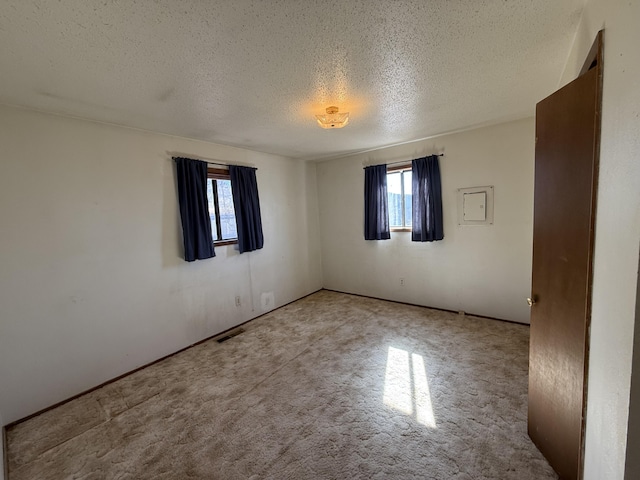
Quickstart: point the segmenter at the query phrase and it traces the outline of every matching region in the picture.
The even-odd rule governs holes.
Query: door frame
[[[586,270],[583,284],[578,284],[583,288],[584,296],[580,303],[584,313],[584,323],[580,325],[581,332],[579,337],[572,337],[577,343],[584,341],[582,352],[582,371],[581,386],[582,392],[574,389],[576,402],[581,398],[581,405],[576,405],[572,412],[576,414],[575,421],[576,433],[580,437],[571,440],[573,448],[578,450],[571,454],[573,465],[570,478],[584,479],[584,463],[588,383],[591,325],[593,278],[593,261],[595,241],[595,229],[600,150],[603,72],[603,50],[604,31],[600,30],[597,35],[587,55],[579,74],[576,79],[581,77],[588,72],[595,77],[595,103],[592,147],[589,167],[591,175],[590,196],[584,199],[584,207],[589,206],[588,229],[586,239],[586,256]],[[536,302],[536,294],[533,290],[534,286],[532,281],[532,288],[531,297],[528,301],[530,306]],[[531,432],[532,425],[531,410],[529,410],[528,423],[528,431]],[[548,443],[545,449],[548,455],[550,452],[563,453],[548,449]],[[532,264],[532,280],[536,269],[536,264]],[[536,166],[538,159],[538,147],[536,146]],[[536,144],[538,143],[538,132],[536,127]],[[580,415],[578,428],[576,416]],[[576,375],[580,375],[580,370],[576,370]]]
[[[584,479],[584,462],[588,393],[588,379],[590,350],[593,280],[593,261],[595,245],[595,231],[598,187],[601,131],[602,98],[603,76],[604,30],[600,30],[596,36],[578,76],[582,75],[592,69],[596,68],[597,88],[594,148],[593,182],[592,187],[589,250],[586,315],[585,356],[584,367],[582,413],[581,442],[579,452],[578,479]]]

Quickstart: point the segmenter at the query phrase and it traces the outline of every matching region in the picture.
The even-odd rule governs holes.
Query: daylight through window
[[[404,166],[399,168],[389,169],[387,175],[388,202],[389,216],[389,225],[392,230],[411,230],[412,216],[412,171],[411,166]]]
[[[228,170],[216,169],[209,169],[208,173],[207,192],[209,212],[213,239],[216,244],[228,244],[237,242],[237,228],[231,187],[231,183]]]

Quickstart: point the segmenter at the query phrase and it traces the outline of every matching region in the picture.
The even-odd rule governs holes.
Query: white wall
[[[640,4],[637,0],[625,1],[592,0],[587,3],[561,85],[576,77],[598,30],[604,28],[604,80],[600,165],[595,240],[592,317],[585,448],[585,479],[622,479],[624,475],[635,315],[638,259],[638,248],[640,240],[640,164],[638,157],[640,146],[640,59],[638,55]],[[631,408],[640,408],[640,398],[634,398]]]
[[[2,170],[0,177],[0,349],[0,406],[5,422],[12,422],[105,381],[263,313],[260,301],[263,292],[274,292],[277,307],[322,287],[315,166],[268,154],[0,106],[0,151]],[[262,250],[239,255],[233,246],[216,248],[217,258],[187,263],[181,257],[182,246],[172,153],[258,166],[257,174],[266,244]],[[235,307],[234,296],[241,295],[242,307]]]
[[[534,120],[529,118],[348,157],[317,163],[324,283],[325,288],[411,303],[472,313],[528,323],[530,314],[525,300],[530,294],[532,247],[534,143]],[[443,189],[444,241],[429,243],[410,242],[410,233],[393,233],[390,241],[365,241],[363,233],[363,199],[364,181],[363,164],[377,164],[416,158],[442,151],[446,155],[440,159]],[[456,189],[487,185],[495,186],[494,226],[457,226]],[[400,286],[399,277],[405,278],[405,287]]]

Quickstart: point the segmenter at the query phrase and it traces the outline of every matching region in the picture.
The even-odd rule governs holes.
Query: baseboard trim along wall
[[[233,331],[246,324],[273,312],[272,311],[261,314],[237,325],[223,331],[217,333],[199,341],[125,373],[59,402],[18,420],[10,423],[3,428],[3,438],[5,458],[4,460],[5,478],[7,469],[6,460],[6,429],[23,422],[71,401],[81,396],[89,393],[145,368],[155,364],[202,343],[224,336],[229,332]],[[381,300],[399,304],[413,306],[458,314],[458,311],[399,301],[330,289],[322,288],[301,297],[279,307],[276,310],[323,290],[366,298]],[[471,312],[464,312],[465,315],[470,316],[515,324],[528,327],[528,324],[482,315],[478,315]]]
[[[400,301],[366,295],[359,294],[343,291],[324,288],[321,290],[332,291],[338,293],[342,293],[355,296],[386,301],[403,305],[413,306],[446,312],[457,314],[461,314],[459,311],[435,307]],[[483,315],[481,315],[466,311],[462,313],[466,316],[470,316],[492,320],[520,325],[529,327],[530,325],[525,323]]]
[[[3,427],[3,436],[5,436],[6,429],[35,417],[46,412],[56,408],[80,397],[112,383],[138,371],[153,365],[195,346],[214,339],[225,336],[229,332],[236,330],[246,324],[271,313],[290,304],[314,294],[323,289],[319,289],[283,305],[278,308],[249,319],[239,324],[210,336],[167,355],[136,368],[79,393],[71,397],[56,403],[18,420],[12,422]],[[7,478],[6,451],[6,438],[4,438],[5,468],[5,479]]]

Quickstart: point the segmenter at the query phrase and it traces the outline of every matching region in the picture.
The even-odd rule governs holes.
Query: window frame
[[[222,236],[222,232],[217,185],[217,182],[212,182],[212,188],[214,195],[214,205],[216,220],[217,237],[221,240],[214,240],[213,242],[214,246],[221,246],[238,244],[238,239],[221,239]],[[230,174],[228,169],[209,167],[207,170],[207,181],[218,180],[230,180]],[[234,207],[234,216],[235,214],[235,205]]]
[[[404,179],[402,173],[406,171],[412,171],[412,163],[403,163],[403,164],[391,166],[387,166],[387,174],[401,172],[401,180],[402,210],[402,217],[403,225],[405,222],[405,200],[404,183]],[[406,226],[406,225],[394,227],[390,225],[390,232],[412,232],[412,226]]]

